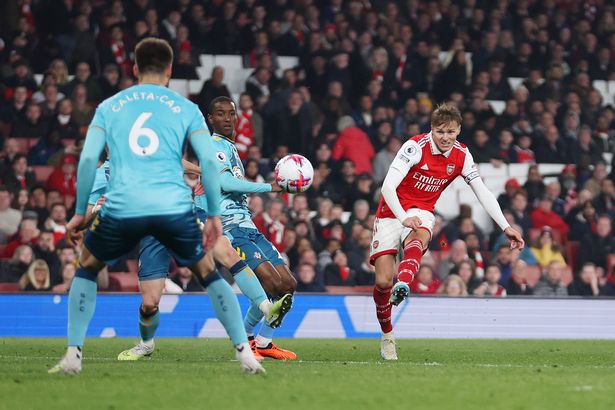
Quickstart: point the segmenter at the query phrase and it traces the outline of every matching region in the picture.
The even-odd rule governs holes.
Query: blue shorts
[[[240,256],[248,265],[253,271],[263,262],[268,261],[274,266],[285,264],[280,254],[270,241],[265,238],[257,229],[237,227],[225,232],[225,233]]]
[[[138,273],[139,281],[162,279],[166,278],[172,261],[172,254],[168,249],[152,236],[148,236],[141,240],[139,254],[139,271]],[[203,223],[206,221],[207,215],[203,209],[196,207],[195,211],[198,218]]]
[[[204,256],[204,250],[202,246],[202,235],[194,210],[183,214],[173,215],[159,215],[129,218],[119,218],[108,215],[98,215],[92,225],[85,235],[84,244],[91,254],[100,260],[106,263],[120,257],[134,248],[140,241],[148,236],[152,236],[167,248],[180,266],[192,266]]]
[[[172,254],[168,249],[152,236],[148,236],[140,241],[139,260],[139,268],[138,275],[139,281],[143,281],[161,279],[165,279],[168,275],[169,268],[172,260]]]

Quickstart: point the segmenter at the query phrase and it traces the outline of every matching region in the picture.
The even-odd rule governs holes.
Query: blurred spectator
[[[402,145],[400,138],[393,136],[388,140],[386,145],[375,156],[373,162],[373,179],[375,185],[380,186],[382,183],[395,156],[400,149]]]
[[[565,264],[565,260],[562,254],[560,245],[554,241],[553,234],[551,228],[545,225],[541,230],[540,234],[536,240],[536,242],[531,246],[531,250],[538,263],[542,267],[546,267],[551,261],[558,261]]]
[[[48,190],[57,190],[62,196],[75,198],[76,194],[76,169],[77,159],[72,155],[64,155],[58,165],[49,176],[47,180],[46,186]]]
[[[35,245],[38,239],[39,231],[36,225],[36,221],[31,219],[23,219],[20,224],[19,230],[16,238],[9,242],[4,250],[4,256],[2,257],[8,258],[12,257],[17,248],[23,245],[31,246]]]
[[[527,263],[520,259],[513,264],[511,276],[506,285],[506,290],[508,295],[532,295],[533,292],[531,287],[527,284]]]
[[[56,245],[57,245],[61,238],[65,236],[66,232],[66,226],[68,222],[67,217],[67,211],[66,206],[62,203],[55,203],[51,205],[49,218],[45,219],[44,225],[45,229],[51,231],[54,236],[54,241]]]
[[[536,285],[533,290],[534,296],[541,297],[563,297],[568,296],[568,292],[565,286],[561,283],[561,279],[565,265],[561,262],[557,261],[551,261],[547,267],[546,270],[541,279]]]
[[[70,119],[79,127],[80,135],[86,135],[82,130],[87,129],[94,115],[94,108],[87,102],[87,88],[82,84],[77,84],[74,89],[72,95],[72,110]],[[61,103],[60,108],[61,112],[63,107]],[[64,111],[68,111],[65,107]]]
[[[519,259],[523,261],[528,265],[534,266],[538,264],[538,262],[530,249],[530,246],[526,245],[519,253]],[[509,244],[508,237],[502,232],[497,238],[493,244],[491,250],[494,255],[500,247]],[[520,226],[516,224],[510,225],[524,236],[524,230]]]
[[[513,196],[518,190],[521,186],[516,178],[511,178],[506,181],[504,188],[505,189],[504,193],[500,194],[497,199],[501,209],[510,209]]]
[[[593,202],[596,212],[600,214],[608,214],[611,218],[615,218],[615,184],[612,179],[606,179],[602,180],[601,184],[601,188],[600,192]]]
[[[6,174],[6,173],[10,172],[14,158],[20,153],[19,142],[14,138],[9,138],[4,142],[4,146],[2,151],[0,154],[0,179],[4,179]]]
[[[314,266],[307,263],[303,263],[299,266],[298,271],[297,292],[325,292],[326,290],[322,284],[318,283]]]
[[[185,292],[201,292],[204,290],[194,275],[191,270],[185,267],[181,267],[177,269],[177,272],[172,281],[177,285]]]
[[[74,264],[67,264],[62,266],[60,270],[61,278],[61,282],[54,286],[51,290],[58,293],[66,293],[69,291],[71,284],[76,272],[76,268]]]
[[[594,231],[597,220],[597,214],[593,204],[591,201],[585,201],[581,212],[577,212],[573,219],[569,223],[571,226],[571,230],[568,238],[573,241],[580,241],[590,236],[593,231]]]
[[[607,268],[607,258],[609,254],[615,253],[615,238],[613,235],[611,218],[607,214],[599,216],[596,223],[595,231],[583,238],[579,253],[579,264],[583,265],[587,262],[593,262],[596,266],[606,270]]]
[[[605,285],[602,288],[600,292],[601,296],[608,296],[612,297],[615,296],[615,267],[613,267],[611,271],[612,272],[609,272],[607,276]]]
[[[566,238],[570,228],[563,220],[563,219],[552,210],[553,202],[550,198],[545,195],[540,200],[537,207],[532,211],[531,215],[532,227],[535,228],[542,228],[546,226],[551,228],[559,233],[561,238]]]
[[[26,245],[22,245],[17,248],[10,259],[5,258],[0,260],[0,282],[17,283],[26,272],[34,259],[32,249]]]
[[[500,246],[495,255],[492,261],[492,263],[497,265],[500,269],[501,276],[500,283],[507,283],[512,274],[512,269],[513,263],[517,260],[513,258],[519,257],[516,251],[513,257],[513,253],[508,244],[503,244],[505,245]]]
[[[527,180],[523,187],[527,194],[527,199],[530,204],[532,204],[539,198],[543,197],[546,187],[544,183],[541,175],[538,169],[538,165],[531,165],[528,169],[528,173]]]
[[[102,98],[102,93],[100,89],[99,83],[96,78],[92,74],[90,64],[86,62],[80,62],[76,64],[75,77],[66,85],[65,89],[66,95],[72,95],[76,86],[80,84],[86,87],[87,94],[87,102],[99,102]]]
[[[46,262],[40,258],[32,262],[27,271],[22,277],[19,282],[20,288],[24,291],[47,291],[51,290],[50,273]]]
[[[0,186],[0,244],[2,240],[10,237],[17,232],[22,216],[21,212],[10,207],[12,198],[11,192],[5,186]]]
[[[102,75],[99,79],[99,86],[101,90],[101,97],[103,100],[113,95],[119,91],[119,84],[121,76],[119,69],[117,65],[113,63],[104,66]]]
[[[36,182],[36,177],[33,171],[29,168],[27,159],[24,154],[18,153],[13,158],[11,165],[11,169],[7,171],[3,177],[6,187],[12,192],[17,192],[19,189],[24,188],[31,190],[34,186]]]
[[[57,109],[57,115],[51,118],[49,132],[51,133],[58,132],[60,139],[68,139],[75,140],[80,138],[80,127],[73,117],[73,104],[71,100],[66,98],[58,102]]]
[[[314,147],[312,145],[311,131],[312,121],[311,114],[304,102],[302,95],[299,91],[291,91],[288,96],[287,103],[284,107],[273,116],[271,130],[270,141],[274,146],[283,145],[287,146],[290,152],[312,152]]]
[[[354,163],[356,176],[366,171],[370,176],[372,173],[372,167],[371,162],[375,154],[374,149],[367,135],[361,129],[356,126],[351,116],[344,116],[338,122],[338,130],[340,133],[336,142],[333,148],[332,158],[335,160],[349,159]]]
[[[568,285],[568,294],[572,296],[599,296],[600,292],[598,272],[597,274],[596,267],[593,263],[589,262],[583,265],[577,278],[574,279],[573,282]]]
[[[450,246],[450,255],[446,258],[441,261],[438,267],[437,271],[440,278],[446,278],[459,263],[463,261],[468,259],[467,248],[465,242],[459,239],[452,242]]]
[[[47,230],[41,231],[37,242],[32,249],[35,255],[36,259],[41,259],[45,261],[49,267],[50,271],[51,284],[54,285],[61,282],[60,263],[56,248],[54,232]]]
[[[5,103],[0,106],[0,121],[8,124],[12,124],[25,116],[28,97],[28,91],[26,87],[22,85],[15,87],[10,103]]]
[[[490,265],[486,267],[485,277],[485,281],[480,284],[473,292],[474,295],[481,296],[503,297],[507,296],[507,292],[505,288],[501,285],[499,283],[501,276],[500,268],[496,265]]]
[[[11,131],[11,136],[19,138],[39,138],[47,135],[49,124],[41,115],[41,108],[36,104],[30,102],[27,106],[24,116],[20,116],[13,124]]]
[[[436,294],[441,285],[441,281],[435,276],[434,271],[431,265],[422,264],[420,267],[416,277],[414,281],[410,285],[411,292],[417,294]]]
[[[600,194],[601,187],[602,181],[608,177],[608,172],[604,161],[600,161],[594,165],[592,176],[585,184],[583,188],[589,190],[593,198]]]
[[[325,267],[325,284],[328,286],[343,286],[354,285],[356,280],[356,272],[349,267],[346,254],[340,249],[338,249],[331,254],[332,262]]]
[[[565,141],[559,136],[559,132],[555,125],[551,125],[546,128],[543,138],[535,141],[534,151],[536,155],[536,162],[541,163],[566,163],[570,162],[569,155],[568,156],[569,149]]]
[[[209,103],[215,98],[221,96],[231,97],[230,93],[227,87],[223,82],[225,69],[220,66],[215,66],[212,70],[210,79],[205,81],[196,99],[197,102],[202,112],[209,114]]]
[[[450,276],[454,275],[460,277],[462,280],[468,293],[468,294],[472,294],[476,288],[480,285],[480,280],[476,276],[476,267],[473,261],[469,260],[463,260],[456,265],[451,271]]]
[[[458,276],[453,274],[447,277],[438,290],[437,293],[446,296],[467,296],[468,294],[464,281]]]

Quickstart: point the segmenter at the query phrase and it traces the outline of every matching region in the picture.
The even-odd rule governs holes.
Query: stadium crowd
[[[253,195],[250,204],[257,226],[287,258],[303,292],[322,292],[337,286],[373,285],[374,275],[367,257],[380,185],[397,150],[407,137],[429,131],[429,115],[437,102],[454,101],[464,113],[460,141],[467,144],[476,162],[498,165],[513,163],[567,163],[557,180],[546,184],[537,166],[530,166],[525,184],[510,178],[498,200],[510,222],[522,230],[529,245],[522,253],[511,252],[497,227],[491,235],[484,234],[472,219],[472,208],[462,204],[458,217],[447,222],[438,216],[430,249],[413,284],[413,293],[459,295],[614,296],[615,288],[615,239],[611,230],[615,213],[615,170],[605,160],[615,147],[615,110],[593,86],[595,80],[615,81],[615,7],[607,1],[542,0],[496,1],[465,0],[411,1],[312,0],[230,1],[76,0],[9,0],[0,5],[0,257],[0,281],[9,289],[66,291],[75,272],[76,250],[64,239],[65,226],[73,208],[78,157],[88,125],[98,102],[134,84],[132,47],[142,38],[152,36],[168,39],[175,51],[174,78],[196,78],[199,54],[242,54],[245,67],[254,68],[238,101],[237,145],[249,180],[270,181],[276,161],[291,151],[308,155],[316,169],[312,187],[305,195]],[[224,67],[215,67],[199,94],[191,96],[204,113],[213,97],[230,94],[224,82]],[[134,254],[100,276],[99,289],[122,290],[123,271],[135,271]],[[188,270],[172,268],[174,282],[187,292],[200,288]],[[276,76],[277,56],[297,56],[301,64]],[[498,115],[488,101],[502,101],[506,108]],[[514,90],[507,79],[518,76],[524,79]],[[38,84],[32,73],[43,74]],[[562,283],[567,271],[573,275]]]

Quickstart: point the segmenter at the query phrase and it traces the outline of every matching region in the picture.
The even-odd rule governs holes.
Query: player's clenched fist
[[[417,229],[421,226],[422,222],[419,217],[415,216],[413,216],[405,219],[402,224],[406,227],[409,228],[413,229]]]

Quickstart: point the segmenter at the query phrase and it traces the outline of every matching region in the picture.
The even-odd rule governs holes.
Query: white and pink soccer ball
[[[301,155],[297,154],[291,154],[280,159],[276,165],[274,172],[276,182],[281,186],[284,191],[291,193],[298,193],[306,191],[312,184],[314,176],[314,171],[312,165],[308,159]]]

